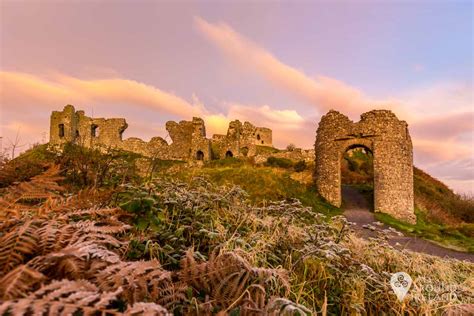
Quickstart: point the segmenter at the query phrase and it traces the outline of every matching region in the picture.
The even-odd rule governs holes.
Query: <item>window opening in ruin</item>
[[[230,158],[233,157],[233,154],[230,150],[226,152],[225,156],[226,158]]]
[[[259,134],[257,134],[257,140],[260,140],[261,138]]]
[[[196,155],[196,159],[199,160],[204,160],[204,153],[200,150],[198,151],[197,151]]]
[[[60,124],[58,125],[59,131],[59,137],[61,137],[61,138],[65,136],[64,124]]]
[[[77,129],[75,132],[75,138],[79,138],[80,136],[79,132]]]
[[[262,139],[261,144],[264,144],[264,141]]]
[[[244,148],[240,148],[242,149],[240,150],[243,156],[247,157],[248,155],[249,150],[248,147],[242,147]]]
[[[123,129],[119,131],[119,139],[122,140],[123,140],[123,134],[125,130],[126,129]]]
[[[94,137],[98,137],[99,135],[99,126],[94,124],[91,127],[91,136]]]
[[[341,188],[343,201],[351,200],[355,190],[362,193],[368,201],[371,209],[373,209],[373,197],[374,170],[373,163],[373,152],[368,148],[361,145],[353,145],[347,148],[342,157],[341,162]]]

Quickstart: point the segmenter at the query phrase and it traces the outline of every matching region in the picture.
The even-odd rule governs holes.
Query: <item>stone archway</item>
[[[417,222],[414,213],[413,173],[413,162],[412,143],[408,130],[407,123],[398,119],[391,111],[381,110],[375,110],[362,114],[359,122],[354,123],[346,116],[336,111],[331,110],[321,118],[317,132],[315,147],[316,156],[315,163],[315,181],[319,194],[334,206],[340,207],[342,201],[341,192],[341,170],[340,165],[342,156],[348,148],[359,146],[368,148],[373,154],[374,164],[374,212],[382,212],[404,221],[412,223]]]
[[[233,156],[233,155],[232,151],[228,150],[225,154],[225,157],[228,158],[232,158]]]

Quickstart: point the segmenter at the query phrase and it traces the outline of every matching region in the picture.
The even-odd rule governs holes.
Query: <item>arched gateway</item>
[[[321,118],[317,132],[315,147],[316,156],[315,163],[315,181],[319,194],[333,205],[339,207],[342,201],[341,194],[341,162],[342,156],[349,148],[362,147],[369,149],[373,153],[374,161],[374,208],[376,212],[382,212],[404,221],[412,223],[417,222],[414,213],[413,173],[413,156],[411,140],[406,122],[398,119],[391,111],[383,110],[375,110],[362,114],[359,122],[354,123],[346,116],[336,111],[331,110]]]

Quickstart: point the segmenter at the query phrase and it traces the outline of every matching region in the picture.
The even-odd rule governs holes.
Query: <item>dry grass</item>
[[[256,206],[249,202],[247,193],[235,186],[218,186],[201,177],[190,179],[185,184],[174,179],[157,179],[141,185],[125,184],[113,195],[97,192],[88,196],[83,193],[68,195],[58,183],[57,169],[53,168],[32,182],[10,187],[4,191],[0,207],[1,228],[0,243],[0,313],[30,314],[40,310],[45,314],[71,313],[94,314],[165,315],[169,313],[192,315],[230,314],[257,315],[352,314],[435,315],[474,303],[474,264],[393,249],[380,238],[367,241],[355,237],[343,216],[328,218],[294,199],[260,203]],[[397,300],[389,284],[391,274],[399,271],[408,272],[415,282],[403,303]],[[26,200],[15,198],[19,187],[24,198],[41,191],[41,197]]]

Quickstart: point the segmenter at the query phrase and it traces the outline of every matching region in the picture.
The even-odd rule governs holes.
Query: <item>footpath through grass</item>
[[[409,224],[398,220],[387,214],[381,213],[375,213],[376,219],[386,224],[410,235],[415,235],[434,242],[444,247],[459,251],[474,253],[474,239],[466,235],[465,231],[474,229],[474,224],[462,224],[457,226],[449,226],[426,221],[425,214],[416,209],[415,213],[417,217],[417,224]]]

